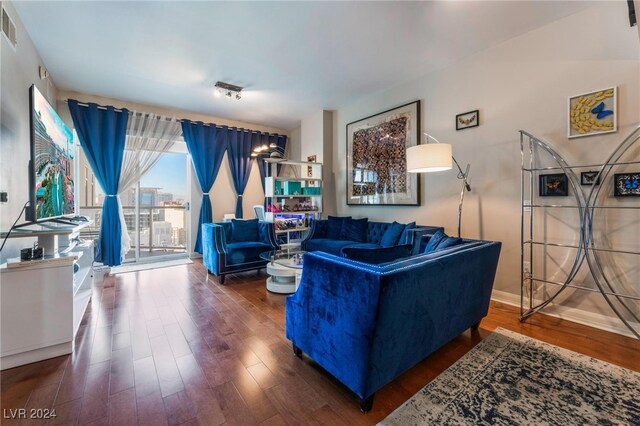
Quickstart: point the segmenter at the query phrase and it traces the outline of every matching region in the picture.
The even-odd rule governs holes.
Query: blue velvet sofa
[[[260,253],[270,250],[278,249],[273,223],[261,221],[257,225],[256,241],[236,241],[233,234],[233,227],[232,222],[209,223],[202,225],[203,251],[203,263],[209,272],[219,277],[220,284],[224,283],[225,274],[234,273],[264,268],[268,262],[259,257]]]
[[[312,221],[311,229],[306,237],[301,243],[301,248],[306,251],[321,251],[339,256],[342,255],[342,249],[347,247],[368,248],[380,248],[384,237],[389,228],[395,225],[400,225],[395,222],[394,223],[367,221],[366,226],[365,235],[359,241],[348,238],[341,238],[340,231],[331,233],[331,219],[336,219],[331,217],[329,219]],[[431,234],[444,228],[429,226],[418,226],[408,229],[403,229],[398,235],[395,244],[409,244],[414,245],[418,243],[421,236],[425,234]],[[341,219],[351,219],[349,218],[338,218]]]
[[[364,413],[372,408],[374,393],[439,348],[469,328],[477,329],[482,318],[487,314],[501,247],[499,242],[463,240],[462,244],[435,252],[416,255],[379,265],[364,263],[321,252],[306,253],[300,285],[296,293],[286,299],[286,336],[293,344],[294,353],[301,358],[303,352],[350,389],[360,398],[360,408]]]

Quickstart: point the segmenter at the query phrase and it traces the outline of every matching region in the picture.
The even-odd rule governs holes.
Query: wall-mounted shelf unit
[[[322,178],[322,163],[291,161],[275,161],[271,159],[264,159],[268,164],[269,175],[265,179],[265,194],[267,201],[267,211],[265,215],[266,220],[274,223],[278,239],[281,244],[294,245],[299,243],[310,229],[309,224],[311,220],[320,218],[322,214],[323,183]]]
[[[640,165],[640,160],[622,161],[625,154],[637,159],[640,152],[640,127],[636,127],[623,141],[604,163],[598,164],[571,166],[546,142],[525,131],[520,130],[521,162],[521,293],[520,320],[524,321],[532,315],[542,310],[553,302],[561,303],[559,296],[568,288],[600,294],[611,309],[633,336],[640,339],[640,274],[637,258],[630,260],[621,257],[640,255],[640,247],[634,234],[640,234],[640,199],[630,196],[626,202],[615,198],[611,206],[604,203],[612,199],[614,172],[624,171],[629,173],[628,166]],[[573,198],[565,197],[568,203],[543,202],[539,200],[539,176],[547,172],[565,174],[567,178],[568,192]],[[623,211],[639,211],[629,219],[630,227],[624,229],[625,237],[636,246],[623,245],[606,232],[602,236],[593,224],[600,220],[607,226],[605,212]],[[554,269],[568,271],[563,278],[550,279],[540,267],[544,263],[538,256],[547,256],[550,250],[565,250],[561,257],[565,262]],[[555,225],[575,230],[572,243],[563,243],[551,240],[556,236],[546,228],[547,220],[555,220]],[[577,170],[597,172],[595,185],[583,185]],[[565,210],[575,211],[575,220],[559,219],[551,212]],[[541,164],[543,156],[557,165],[550,166]],[[577,278],[580,272],[583,276],[580,282]],[[632,265],[623,271],[623,265]]]

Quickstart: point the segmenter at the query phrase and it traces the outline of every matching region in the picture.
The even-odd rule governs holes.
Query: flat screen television
[[[72,132],[65,124],[45,98],[33,84],[29,91],[30,98],[31,128],[30,195],[30,205],[26,215],[29,221],[39,221],[51,218],[75,214],[74,162],[75,152]]]

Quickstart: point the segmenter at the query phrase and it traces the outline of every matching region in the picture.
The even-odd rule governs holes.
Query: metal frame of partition
[[[632,209],[640,211],[640,206],[609,206],[599,205],[598,198],[606,180],[614,166],[640,164],[640,160],[636,161],[620,161],[623,155],[636,143],[640,140],[640,125],[630,133],[604,163],[587,165],[571,166],[548,143],[525,131],[520,129],[521,167],[521,271],[520,321],[524,321],[529,317],[545,308],[568,288],[593,292],[601,294],[611,309],[636,338],[640,339],[640,328],[635,327],[625,316],[624,312],[640,325],[640,317],[627,304],[628,300],[640,300],[640,296],[620,293],[616,287],[616,280],[607,275],[601,257],[601,252],[632,255],[640,255],[640,251],[624,250],[599,247],[593,233],[593,223],[596,212],[612,209]],[[577,245],[553,243],[534,240],[534,209],[561,208],[577,209],[579,218],[579,241]],[[563,282],[547,280],[534,275],[534,249],[536,245],[568,248],[576,250],[576,255],[570,270]],[[561,171],[566,174],[575,199],[575,205],[533,203],[536,176],[537,172],[553,170]],[[601,185],[592,185],[589,191],[584,191],[574,169],[587,168],[600,168],[596,180],[600,179]],[[537,304],[534,300],[534,283],[555,285],[561,287]],[[595,288],[572,283],[577,273],[585,262],[594,281]],[[540,151],[547,153],[559,166],[539,167],[536,160]],[[529,270],[525,271],[525,259],[528,247]],[[529,195],[528,204],[526,199],[527,187]],[[528,227],[526,222],[528,212]]]

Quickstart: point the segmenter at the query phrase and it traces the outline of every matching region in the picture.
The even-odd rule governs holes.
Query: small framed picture
[[[618,197],[627,196],[640,196],[640,172],[635,172],[631,173],[622,173],[614,175],[614,195]]]
[[[307,177],[309,178],[313,177],[313,166],[307,166]],[[316,162],[317,160],[317,156],[315,155],[311,155],[307,157],[307,162]],[[309,181],[308,184],[310,186],[315,186],[315,181]]]
[[[617,87],[608,88],[587,93],[570,97],[568,100],[568,138],[573,138],[617,132]]]
[[[541,197],[554,196],[568,196],[568,178],[566,174],[562,173],[563,174],[545,174],[539,176],[539,194]]]
[[[592,185],[600,185],[600,178],[598,175],[599,171],[588,171],[586,172],[581,172],[581,185],[591,186]]]
[[[478,127],[479,125],[479,110],[475,110],[456,115],[456,130],[461,130],[469,128]]]

